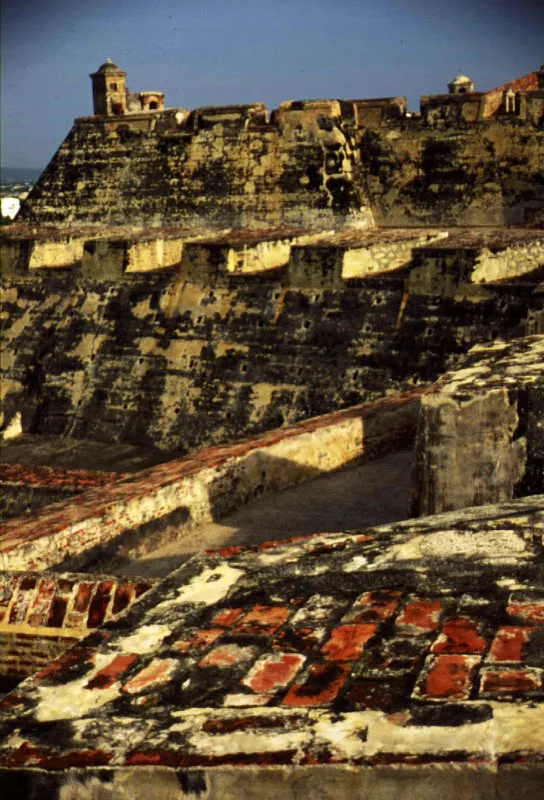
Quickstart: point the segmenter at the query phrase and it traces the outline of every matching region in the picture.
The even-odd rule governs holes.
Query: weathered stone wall
[[[18,219],[30,223],[49,224],[96,223],[105,224],[213,226],[246,228],[303,225],[313,228],[373,225],[494,225],[530,223],[541,218],[544,208],[544,193],[540,176],[544,170],[544,134],[540,117],[490,120],[455,118],[438,128],[427,119],[406,118],[401,112],[383,116],[383,101],[376,106],[380,121],[369,118],[371,108],[360,101],[323,100],[282,103],[269,119],[263,104],[202,108],[189,113],[179,109],[121,118],[79,118],[22,207]]]
[[[537,290],[544,273],[544,244],[540,232],[516,229],[505,229],[500,231],[471,230],[454,233],[414,250],[409,282],[410,291],[456,296],[462,292],[464,287],[476,297],[477,291],[471,284],[493,283],[503,285],[506,293],[515,291],[515,285],[527,282]]]
[[[529,224],[544,212],[544,192],[541,177],[544,171],[544,130],[514,121],[493,122],[434,130],[421,125],[418,121],[408,120],[393,126],[361,131],[359,137],[361,160],[376,222],[385,225],[492,225]]]
[[[433,283],[421,278],[421,261],[415,261],[414,280],[408,267],[348,280],[342,279],[341,249],[333,245],[305,249],[305,258],[294,257],[288,266],[261,274],[235,276],[225,271],[223,247],[196,245],[184,248],[184,260],[194,248],[191,264],[169,269],[130,273],[118,270],[110,251],[103,264],[110,280],[89,280],[76,270],[44,270],[40,277],[6,279],[3,305],[5,353],[3,357],[1,389],[4,400],[4,426],[20,411],[25,431],[146,444],[182,453],[261,431],[437,378],[457,356],[479,341],[525,333],[527,316],[541,310],[543,299],[530,283],[512,290],[465,283],[471,262],[462,249],[444,256],[457,262],[457,273],[449,269]]]
[[[361,226],[372,224],[373,218],[360,173],[357,148],[350,128],[343,123],[339,101],[283,103],[272,125],[263,106],[231,106],[199,109],[186,116],[168,112],[115,119],[79,118],[22,207],[18,220],[39,224],[80,222],[105,224],[160,225],[174,222],[191,226],[246,227],[275,227],[292,224],[313,227],[353,224]]]
[[[544,490],[544,337],[539,336],[475,347],[460,370],[448,374],[422,399],[413,478],[413,513],[424,515],[489,503],[505,501],[516,497],[540,493]]]

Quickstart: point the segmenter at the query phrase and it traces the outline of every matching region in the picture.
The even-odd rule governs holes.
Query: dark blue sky
[[[262,101],[272,108],[281,100],[323,97],[361,97],[407,95],[410,108],[417,108],[420,94],[443,92],[458,69],[472,77],[478,89],[486,89],[538,68],[544,60],[544,17],[541,0],[458,0],[454,3],[428,0],[190,0],[4,0],[2,39],[2,164],[14,167],[44,167],[66,135],[74,117],[91,113],[90,74],[109,56],[128,73],[127,84],[131,90],[158,89],[166,92],[166,105],[192,108],[200,105]]]

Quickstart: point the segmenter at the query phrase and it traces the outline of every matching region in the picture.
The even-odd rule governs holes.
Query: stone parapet
[[[544,487],[544,336],[535,336],[517,340],[477,346],[471,350],[461,369],[448,373],[423,397],[419,421],[413,482],[412,513],[423,515],[505,500],[541,492]]]
[[[5,523],[0,532],[0,552],[7,569],[42,569],[63,564],[82,565],[91,558],[120,548],[137,552],[143,532],[151,533],[158,520],[158,536],[181,535],[194,526],[220,518],[227,513],[261,495],[303,482],[313,477],[377,455],[404,448],[413,439],[421,390],[409,394],[396,396],[304,421],[235,445],[211,448],[184,459],[171,461],[117,481],[94,492],[87,492],[58,507],[53,506],[32,519],[14,519]]]

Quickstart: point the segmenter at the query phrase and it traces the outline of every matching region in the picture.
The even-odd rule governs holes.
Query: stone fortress
[[[269,113],[262,103],[194,109],[166,108],[160,91],[128,92],[125,73],[109,60],[91,75],[94,115],[78,119],[2,238],[2,405],[0,644],[0,787],[7,796],[71,798],[367,797],[372,798],[538,798],[544,778],[543,648],[544,406],[544,68],[483,93],[463,74],[450,81],[447,94],[421,97],[420,113],[408,112],[405,98],[290,101]],[[351,481],[341,503],[360,501],[348,524],[315,519],[309,528],[280,514],[293,492],[316,508],[330,481]],[[273,515],[247,534],[229,528],[238,513],[258,517],[267,496],[276,497]]]

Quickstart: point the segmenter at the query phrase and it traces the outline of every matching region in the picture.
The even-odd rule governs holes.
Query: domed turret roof
[[[119,67],[108,58],[102,65],[98,68],[97,73],[101,73],[116,72],[116,73],[123,72]]]
[[[468,83],[472,83],[472,79],[465,75],[459,74],[451,81],[452,86],[453,85],[458,85]]]

